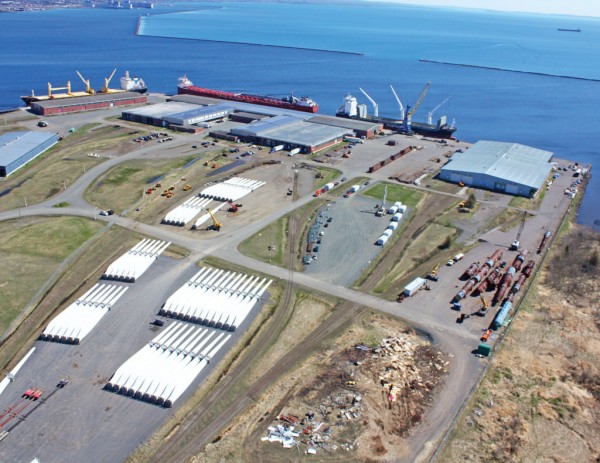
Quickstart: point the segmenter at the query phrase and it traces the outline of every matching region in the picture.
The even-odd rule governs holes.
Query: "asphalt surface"
[[[84,190],[97,177],[115,165],[129,159],[184,155],[175,150],[165,152],[160,145],[146,146],[120,157],[107,160],[87,172],[60,194],[40,204],[0,214],[0,221],[27,215],[61,215],[94,216],[155,238],[167,240],[192,250],[187,259],[173,263],[162,258],[116,305],[113,313],[107,315],[79,347],[37,342],[39,349],[3,395],[2,404],[16,400],[25,388],[35,385],[51,392],[60,376],[72,374],[74,380],[63,390],[58,391],[15,428],[0,446],[0,461],[23,461],[36,455],[44,461],[68,461],[121,461],[150,435],[170,415],[168,410],[103,391],[102,385],[118,367],[155,334],[144,326],[168,296],[192,275],[197,258],[210,255],[286,280],[292,277],[295,283],[358,304],[398,316],[428,335],[437,346],[452,357],[449,374],[433,407],[410,441],[410,451],[402,457],[402,461],[425,461],[451,422],[482,368],[482,361],[472,355],[482,328],[476,324],[456,324],[456,313],[449,310],[449,299],[457,292],[459,272],[473,260],[483,260],[495,246],[508,246],[514,238],[515,230],[503,233],[496,229],[483,238],[488,241],[459,265],[439,271],[443,282],[428,292],[421,292],[399,304],[353,290],[310,273],[296,273],[261,262],[240,254],[236,248],[239,243],[276,219],[311,201],[313,196],[306,195],[294,201],[281,201],[281,207],[246,226],[224,231],[201,240],[183,235],[168,227],[151,226],[118,216],[98,217],[96,210],[83,199]],[[542,206],[526,226],[525,245],[533,247],[541,238],[541,231],[556,225],[569,202],[562,193],[570,181],[565,174],[548,192]],[[370,175],[365,174],[368,166],[390,155],[390,148],[379,141],[356,146],[351,157],[336,167],[348,178],[366,176],[374,180],[382,180],[399,168],[388,166]],[[438,144],[419,141],[427,147],[420,155],[425,157],[440,152]],[[70,202],[70,207],[55,209],[51,205],[63,201]],[[197,141],[192,136],[180,135],[176,141]],[[208,369],[196,381],[196,385],[209,373]],[[406,144],[415,144],[412,138]]]

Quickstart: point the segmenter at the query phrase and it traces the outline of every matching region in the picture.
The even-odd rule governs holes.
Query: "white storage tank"
[[[352,185],[350,189],[351,192],[353,193],[357,192],[360,188],[360,186],[358,185]]]
[[[392,230],[388,228],[384,231],[382,236],[388,236],[388,237],[392,235],[393,234],[393,230]]]
[[[390,214],[396,214],[398,211],[398,207],[394,205],[395,206],[393,206],[389,208],[387,213]]]
[[[392,230],[395,231],[397,229],[398,225],[398,223],[396,222],[391,222],[388,226],[387,228]]]
[[[376,243],[377,245],[381,245],[382,246],[387,242],[388,238],[389,237],[385,235],[381,235],[383,236],[380,236]]]
[[[398,222],[402,219],[403,215],[402,213],[398,212],[394,214],[391,220],[394,222]]]

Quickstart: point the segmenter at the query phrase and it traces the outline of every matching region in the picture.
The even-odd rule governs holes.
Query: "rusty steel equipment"
[[[510,267],[505,274],[502,279],[500,287],[499,287],[494,299],[494,305],[502,300],[506,291],[511,284],[512,280],[514,277],[516,271],[514,267]]]
[[[547,243],[551,235],[551,231],[549,229],[544,235],[540,244],[538,248],[537,253],[540,254],[543,250]]]
[[[516,271],[519,271],[526,257],[527,257],[528,251],[527,249],[523,249],[517,256],[514,260],[512,264],[512,267],[514,267]]]

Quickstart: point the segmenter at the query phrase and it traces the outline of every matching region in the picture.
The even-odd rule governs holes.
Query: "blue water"
[[[468,10],[427,8],[396,5],[316,5],[256,3],[180,3],[175,6],[160,6],[152,10],[61,10],[0,15],[0,39],[4,45],[0,51],[0,109],[20,105],[19,95],[32,91],[44,93],[47,80],[60,87],[69,79],[75,89],[84,89],[74,71],[78,69],[97,88],[116,66],[115,86],[126,68],[145,79],[152,92],[175,92],[177,78],[185,72],[198,85],[234,91],[274,95],[309,95],[319,102],[321,113],[333,114],[347,91],[366,103],[358,89],[359,85],[379,103],[380,115],[397,116],[397,106],[388,86],[392,82],[404,103],[413,104],[427,81],[433,83],[414,119],[424,119],[427,112],[451,95],[451,99],[436,113],[457,120],[459,138],[470,141],[485,139],[518,142],[555,152],[556,156],[590,164],[600,160],[596,133],[600,82],[422,63],[419,58],[600,80],[600,20],[580,17],[500,13]],[[600,218],[600,179],[592,179],[580,213],[580,222],[590,224]],[[582,28],[582,33],[557,32],[557,28]],[[144,15],[140,32],[146,36],[134,35],[139,16]],[[343,53],[310,50],[331,50]]]

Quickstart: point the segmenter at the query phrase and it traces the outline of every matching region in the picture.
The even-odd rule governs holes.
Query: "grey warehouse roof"
[[[539,189],[547,177],[552,167],[550,163],[553,153],[523,145],[512,143],[489,141],[479,141],[466,151],[454,154],[450,162],[443,167],[443,171],[458,171],[473,174],[483,174]]]
[[[6,166],[17,160],[22,156],[33,149],[56,136],[56,133],[25,131],[19,131],[17,132],[11,132],[0,135],[0,165]]]
[[[171,102],[167,103],[162,103],[124,110],[123,113],[131,114],[146,117],[162,118],[168,116],[193,110],[198,108],[198,105],[180,102]]]
[[[242,127],[233,128],[230,132],[236,135],[248,135],[275,140],[286,143],[305,146],[319,146],[332,140],[343,136],[348,133],[347,129],[312,123],[294,117],[286,116],[278,116],[269,119],[255,122]]]
[[[317,115],[309,119],[309,122],[312,122],[321,124],[334,126],[348,128],[354,130],[370,131],[375,130],[383,124],[378,123],[346,118],[342,118],[334,116],[321,115]]]
[[[174,119],[176,118],[185,120],[194,118],[202,116],[208,116],[225,111],[228,112],[232,112],[233,110],[232,106],[220,105],[213,105],[209,106],[199,106],[179,112],[165,116]]]

